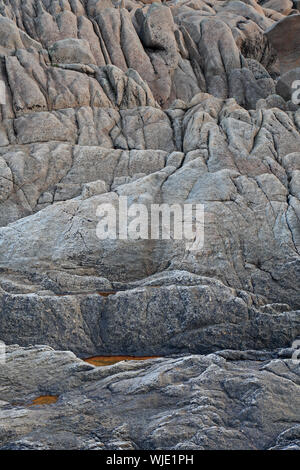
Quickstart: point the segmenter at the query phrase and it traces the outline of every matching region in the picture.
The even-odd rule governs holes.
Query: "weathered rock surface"
[[[90,49],[90,46],[88,41],[84,39],[75,39],[65,39],[57,42],[53,44],[49,50],[50,55],[52,63],[56,63],[71,64],[75,63],[86,64],[95,64],[95,60]]]
[[[281,74],[300,66],[300,14],[295,14],[297,15],[287,16],[264,32],[277,52],[280,64]]]
[[[141,1],[81,0],[0,0],[0,79],[5,85],[5,103],[0,105],[0,340],[9,344],[6,364],[0,364],[0,448],[33,449],[73,448],[118,449],[162,448],[193,449],[299,449],[299,367],[290,358],[300,333],[300,108],[293,98],[293,83],[299,80],[299,15],[292,0],[236,1],[202,0]],[[99,240],[97,207],[104,202],[118,208],[119,196],[127,196],[130,203],[157,204],[205,204],[205,245],[193,252],[183,240]],[[106,354],[178,356],[144,362],[121,363],[112,367],[95,369],[74,356]],[[43,407],[26,407],[36,396],[59,395],[57,403]]]
[[[0,279],[1,292],[0,299],[0,308],[3,313],[0,320],[0,332],[2,340],[9,344],[13,343],[17,330],[19,342],[24,345],[43,343],[58,349],[68,348],[82,356],[123,354],[128,355],[161,355],[180,352],[207,353],[221,349],[257,349],[287,347],[291,345],[295,337],[300,336],[300,311],[294,311],[286,304],[269,303],[266,298],[249,294],[244,291],[235,291],[212,279],[190,274],[184,271],[166,272],[135,283],[128,284],[110,283],[106,279],[88,276],[78,276],[64,275],[60,272],[52,271],[42,277],[35,276],[35,284],[20,276],[12,275]],[[104,297],[103,292],[112,294]]]
[[[2,150],[2,157],[14,174],[22,159],[30,165],[26,173],[20,171],[20,190],[9,197],[3,203],[4,217],[15,218],[37,210],[36,214],[23,218],[0,230],[0,267],[18,270],[27,269],[41,272],[46,269],[70,270],[103,276],[115,281],[140,279],[165,269],[182,269],[198,274],[218,278],[231,287],[243,289],[267,297],[270,301],[288,303],[294,308],[299,308],[300,229],[299,224],[299,150],[300,142],[299,125],[300,111],[287,113],[276,108],[248,112],[231,100],[224,101],[204,94],[196,96],[186,110],[180,110],[181,151],[174,152],[176,144],[175,125],[169,122],[174,110],[166,113],[154,108],[121,111],[124,133],[130,146],[137,148],[147,146],[148,150],[111,150],[93,146],[82,146],[60,143],[36,144],[25,148],[32,156],[32,160],[12,147]],[[196,252],[187,252],[185,241],[169,240],[99,240],[96,231],[98,221],[97,208],[101,203],[110,203],[118,207],[118,196],[126,196],[135,202],[152,203],[203,203],[206,211],[204,248]],[[108,192],[88,198],[80,196],[84,185],[102,179],[108,186]],[[145,124],[140,133],[134,126],[135,117],[142,116]],[[151,122],[155,115],[160,123],[153,126]],[[46,164],[37,164],[37,159],[43,159]],[[57,169],[52,166],[52,160],[57,161]],[[149,112],[149,127],[145,122]],[[51,144],[53,150],[51,154],[47,152]],[[149,147],[157,147],[151,153]]]
[[[27,348],[8,347],[7,360],[0,370],[0,429],[1,449],[121,449],[125,450],[144,449],[270,449],[299,449],[300,369],[289,359],[278,359],[276,354],[256,354],[250,351],[241,353],[226,351],[206,356],[189,355],[181,357],[156,359],[143,362],[121,362],[115,365],[102,368],[96,368],[77,359],[71,352],[56,352],[46,347]],[[29,406],[37,395],[58,395],[58,401],[53,405]]]

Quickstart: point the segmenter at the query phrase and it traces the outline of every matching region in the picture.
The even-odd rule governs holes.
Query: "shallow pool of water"
[[[160,357],[158,356],[94,356],[96,357],[92,357],[85,359],[84,360],[84,361],[97,367],[112,365],[119,362],[126,360],[126,361],[135,360],[141,360],[139,361],[146,360]]]
[[[42,396],[40,396],[35,398],[32,402],[32,403],[27,406],[45,405],[53,404],[57,402],[58,398],[58,396],[46,395]]]

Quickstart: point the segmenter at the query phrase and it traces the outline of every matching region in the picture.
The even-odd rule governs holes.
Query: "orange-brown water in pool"
[[[43,405],[47,405],[56,403],[58,399],[58,396],[44,395],[46,396],[42,396],[35,398],[29,406]]]
[[[126,360],[128,361],[131,360],[144,360],[157,358],[160,356],[94,356],[96,357],[92,357],[85,359],[85,363],[86,362],[93,365],[97,367],[104,366],[112,365],[119,362]]]
[[[114,295],[117,293],[115,292],[98,292],[97,291],[98,295],[105,297],[108,297],[112,295]]]

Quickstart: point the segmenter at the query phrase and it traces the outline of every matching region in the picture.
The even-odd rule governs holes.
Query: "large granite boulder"
[[[300,14],[285,17],[265,31],[265,33],[278,55],[280,66],[280,70],[282,74],[300,66]]]
[[[90,46],[88,41],[84,39],[75,39],[71,38],[58,41],[53,44],[49,50],[49,53],[53,64],[63,63],[70,64],[74,63],[89,64],[95,64],[95,60],[90,49]]]

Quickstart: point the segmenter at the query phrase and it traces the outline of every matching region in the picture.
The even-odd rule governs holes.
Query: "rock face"
[[[84,39],[75,39],[67,39],[61,40],[53,44],[49,50],[49,53],[52,63],[73,64],[71,63],[88,64],[95,64],[95,60],[90,49],[90,46],[88,41]]]
[[[126,450],[149,449],[246,449],[300,449],[299,435],[300,379],[299,365],[295,366],[290,359],[279,359],[277,354],[260,354],[254,351],[222,351],[216,355],[198,356],[189,355],[175,358],[154,359],[146,361],[121,362],[112,366],[97,368],[79,360],[71,352],[56,352],[46,347],[24,348],[8,347],[6,364],[1,367],[0,404],[0,424],[1,449],[19,450],[34,449],[86,449],[90,450],[115,449]],[[55,404],[40,406],[30,406],[38,395],[50,395],[58,398]],[[33,373],[27,374],[29,368]]]
[[[1,310],[6,313],[1,320],[1,338],[7,343],[12,343],[18,330],[18,341],[25,345],[36,344],[41,341],[59,349],[68,348],[82,356],[105,354],[161,355],[180,352],[207,353],[225,348],[256,349],[284,347],[291,344],[296,336],[300,336],[300,311],[292,311],[287,304],[267,303],[263,297],[251,295],[244,291],[236,291],[225,286],[221,282],[180,271],[171,271],[172,274],[158,275],[127,286],[126,290],[117,292],[113,289],[125,287],[95,277],[65,276],[58,272],[51,272],[47,278],[42,279],[42,285],[33,285],[20,279],[6,278],[0,280],[0,284],[3,289],[1,297]],[[65,287],[74,291],[72,295],[63,294]],[[110,296],[104,296],[103,292],[111,292]],[[12,291],[5,294],[4,289]]]
[[[6,362],[0,365],[0,449],[157,449],[292,449],[300,447],[299,366],[291,357],[300,329],[300,99],[295,101],[293,84],[299,80],[299,17],[292,1],[261,1],[173,0],[161,3],[149,0],[99,1],[0,0],[0,79],[5,85],[5,100],[0,105],[0,340],[7,344]],[[118,212],[121,197],[150,211],[154,204],[204,204],[204,245],[193,251],[184,240],[172,239],[98,239],[99,206],[109,204]],[[125,362],[106,368],[96,368],[75,357],[100,355],[146,355],[163,357],[145,362]],[[58,397],[54,404],[28,408],[33,399],[46,395]],[[24,376],[29,367],[33,375]]]
[[[268,29],[265,33],[271,43],[276,50],[277,51],[280,64],[281,74],[300,66],[300,14],[290,16],[286,17]]]

